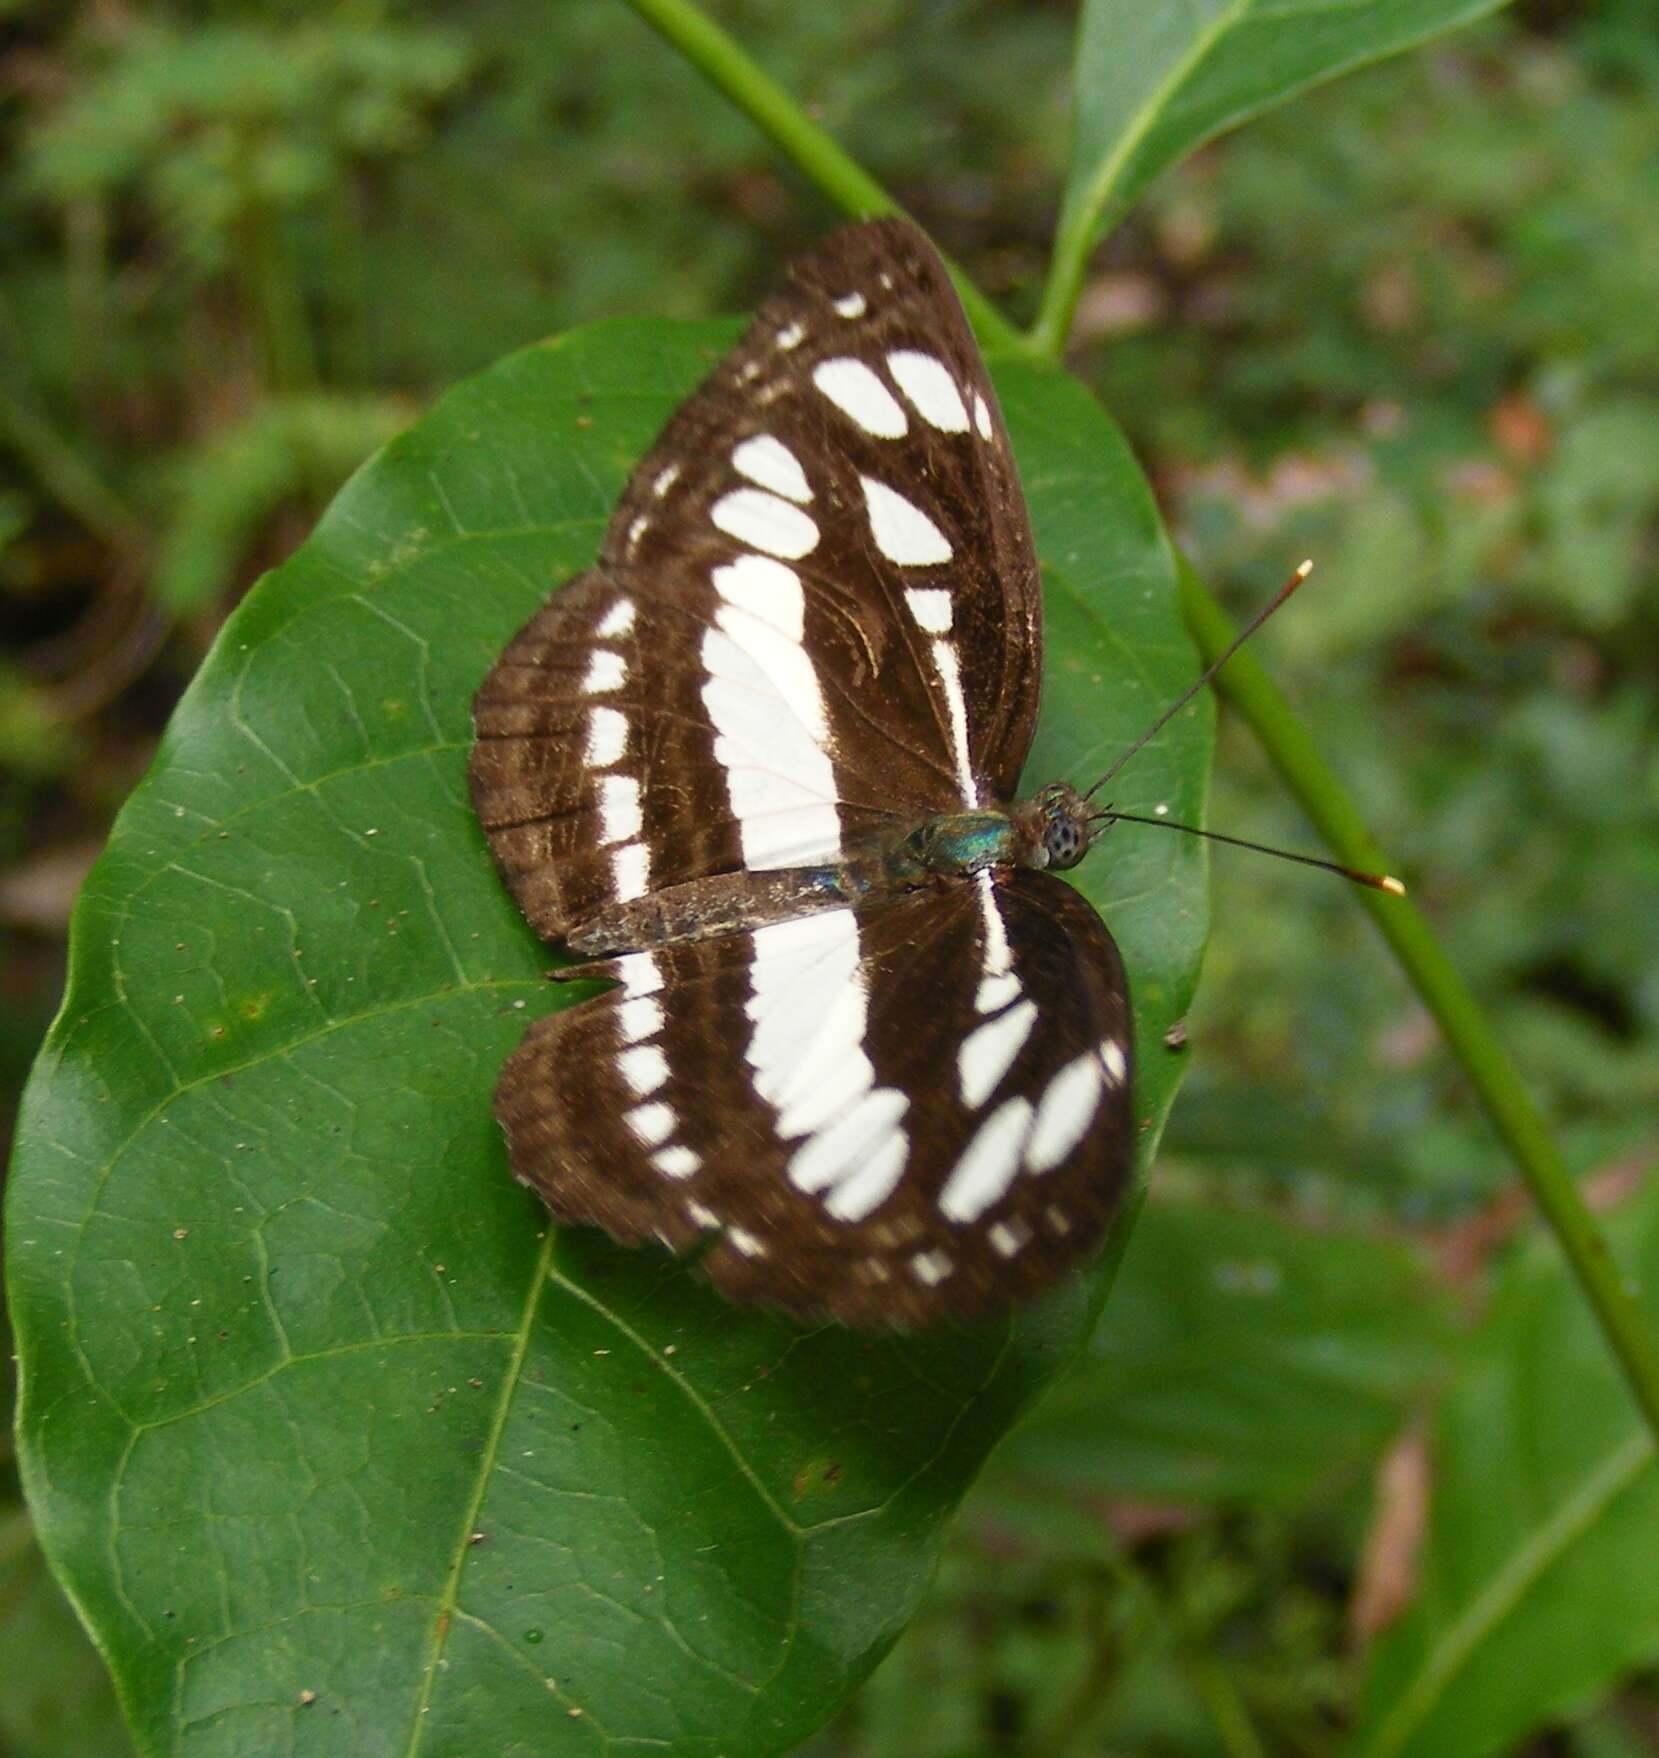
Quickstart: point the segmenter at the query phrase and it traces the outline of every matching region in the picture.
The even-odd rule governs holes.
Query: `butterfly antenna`
[[[1147,731],[1136,740],[1081,797],[1090,799],[1123,768],[1125,764],[1158,734],[1179,711],[1204,689],[1245,641],[1251,637],[1288,599],[1312,572],[1313,562],[1305,559],[1270,601],[1241,630],[1223,652],[1203,673],[1197,681],[1163,712]]]
[[[1255,852],[1259,852],[1328,871],[1358,884],[1396,896],[1406,896],[1406,885],[1396,877],[1359,870],[1331,860],[1287,850],[1163,818],[1119,811],[1108,805],[1095,814],[1089,822],[1102,825],[1117,821],[1124,821],[1170,829]]]

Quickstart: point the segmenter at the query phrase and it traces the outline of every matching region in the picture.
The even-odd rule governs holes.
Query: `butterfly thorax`
[[[968,878],[987,869],[1023,866],[1037,869],[1070,867],[1082,859],[1090,838],[1087,803],[1068,784],[1056,783],[1006,809],[984,808],[930,816],[910,830],[836,862],[819,865],[713,875],[672,886],[602,909],[567,935],[569,949],[589,957],[644,950],[742,932],[829,909],[867,906],[887,896]]]
[[[930,817],[900,840],[886,860],[890,873],[900,883],[923,883],[934,877],[965,877],[989,867],[1024,866],[1038,869],[1071,867],[1081,860],[1090,842],[1089,806],[1069,784],[1054,782],[1029,800],[1016,802],[1005,810],[981,809]]]

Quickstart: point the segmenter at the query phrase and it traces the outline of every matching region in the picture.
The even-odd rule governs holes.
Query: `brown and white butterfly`
[[[1029,523],[992,385],[941,262],[914,226],[889,219],[843,229],[793,266],[739,343],[677,411],[626,487],[593,567],[558,589],[503,653],[476,696],[472,797],[502,875],[537,933],[589,960],[559,975],[614,978],[614,987],[535,1023],[503,1069],[495,1099],[514,1170],[561,1222],[597,1225],[619,1241],[707,1247],[703,1267],[729,1297],[855,1325],[906,1327],[983,1314],[1038,1293],[1095,1251],[1121,1197],[1131,1159],[1131,1023],[1123,963],[1095,910],[1047,868],[1074,865],[1090,842],[1089,809],[1063,784],[1013,802],[1038,710],[1042,605]]]

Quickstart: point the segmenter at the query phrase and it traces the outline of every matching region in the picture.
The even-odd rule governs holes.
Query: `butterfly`
[[[1081,861],[1101,822],[1087,798],[1061,782],[1015,799],[1038,713],[1042,659],[1041,588],[1028,515],[988,371],[939,257],[913,224],[894,218],[842,228],[793,265],[732,350],[679,408],[625,487],[593,567],[561,586],[515,637],[477,691],[470,794],[501,876],[535,931],[582,960],[554,974],[612,986],[534,1023],[502,1069],[494,1101],[515,1176],[538,1192],[556,1221],[690,1252],[728,1298],[852,1326],[909,1328],[988,1314],[1039,1294],[1096,1252],[1123,1198],[1134,1148],[1131,1007],[1122,959],[1100,916],[1057,872]]]

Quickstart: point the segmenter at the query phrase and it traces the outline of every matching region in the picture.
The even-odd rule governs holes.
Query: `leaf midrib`
[[[454,1615],[472,1532],[477,1530],[483,1502],[494,1475],[507,1423],[527,1358],[535,1314],[550,1275],[557,1231],[549,1224],[533,1263],[511,1354],[503,1375],[500,1394],[479,1457],[479,1467],[454,1545],[453,1555],[432,1621],[419,1695],[413,1710],[405,1753],[410,1758],[419,1750],[420,1738]]]

